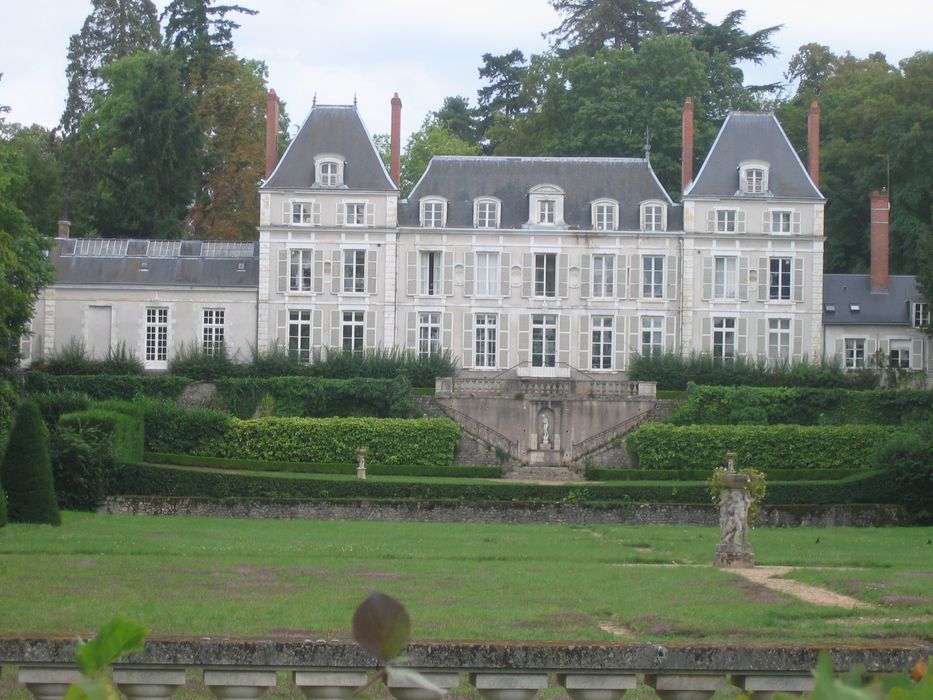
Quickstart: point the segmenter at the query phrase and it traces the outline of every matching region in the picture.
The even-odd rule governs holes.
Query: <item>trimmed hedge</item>
[[[232,421],[231,417],[222,411],[204,408],[184,408],[171,401],[150,401],[145,404],[144,413],[144,449],[149,452],[186,453],[197,450],[206,444],[222,440]]]
[[[629,481],[652,480],[706,481],[712,476],[712,469],[641,469],[619,468],[587,468],[584,477],[589,481]],[[818,481],[843,479],[864,474],[863,470],[843,469],[825,469],[813,470],[805,469],[793,470],[782,469],[766,471],[766,476],[769,481]]]
[[[913,422],[933,413],[933,391],[888,389],[857,391],[841,389],[704,386],[690,385],[686,401],[671,415],[670,422],[681,425],[702,424],[773,424],[828,425],[855,424],[897,424]]]
[[[278,462],[158,453],[146,453],[144,459],[149,463],[220,468],[235,470],[239,470],[317,474],[334,474],[355,475],[357,466],[349,463],[324,463]],[[502,478],[502,471],[500,467],[476,466],[452,466],[448,467],[434,466],[367,464],[367,474],[377,476],[414,476],[476,478]]]
[[[109,441],[114,461],[118,463],[139,462],[143,457],[144,434],[142,409],[132,404],[121,404],[117,402],[107,402],[93,406],[88,410],[63,414],[59,420],[59,425],[82,435],[90,430],[98,432],[103,439]]]
[[[35,401],[25,400],[17,407],[0,467],[0,480],[6,493],[7,501],[6,519],[11,522],[61,525],[61,517],[58,508],[48,447],[48,432]]]
[[[873,469],[872,451],[877,444],[889,438],[896,429],[886,426],[852,426],[820,427],[786,425],[774,426],[723,426],[715,425],[677,426],[669,424],[654,423],[642,426],[628,436],[626,443],[629,453],[641,469],[704,469],[708,471],[724,463],[726,452],[737,452],[739,466],[756,468],[765,471],[786,469]]]
[[[38,371],[31,371],[25,374],[25,387],[28,394],[63,392],[80,392],[96,400],[110,399],[131,400],[138,397],[176,400],[191,380],[185,377],[166,375],[55,375]]]

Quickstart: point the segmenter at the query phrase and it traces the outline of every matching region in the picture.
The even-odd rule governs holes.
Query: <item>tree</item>
[[[11,124],[6,130],[9,146],[21,163],[22,176],[14,184],[11,195],[16,205],[25,215],[34,228],[46,235],[55,235],[57,223],[62,214],[63,198],[61,155],[61,141],[55,132],[38,125],[24,127],[18,124]]]
[[[933,234],[922,237],[918,245],[919,254],[919,258],[917,266],[917,283],[921,294],[927,305],[927,309],[933,309]],[[931,315],[931,321],[927,323],[925,329],[928,334],[933,335],[933,315]]]
[[[487,80],[489,84],[478,90],[477,124],[479,141],[489,141],[488,131],[497,123],[506,123],[528,109],[533,102],[533,98],[524,92],[524,81],[527,75],[528,68],[524,54],[517,48],[508,53],[497,56],[486,52],[482,57],[483,65],[478,69],[479,77]],[[487,142],[486,152],[494,152],[496,144]]]
[[[705,14],[697,9],[690,0],[682,0],[677,7],[671,11],[668,20],[668,31],[673,34],[690,35],[695,33],[706,24]]]
[[[627,45],[637,52],[645,38],[663,33],[666,25],[663,13],[677,0],[549,0],[550,5],[562,16],[561,24],[545,36],[553,36],[555,47],[565,46],[571,50],[579,50],[591,56],[604,47],[619,49]]]
[[[235,14],[256,15],[257,11],[237,5],[220,5],[212,6],[215,0],[171,0],[160,17],[165,23],[165,44],[180,55],[187,71],[200,65],[233,50],[232,32],[241,26],[227,15]]]
[[[128,57],[105,69],[102,74],[112,84],[109,94],[95,97],[95,107],[81,122],[80,135],[88,153],[97,189],[93,220],[99,232],[108,237],[170,238],[178,236],[182,219],[193,197],[200,166],[202,136],[195,120],[194,106],[181,81],[180,67],[175,57],[165,52],[149,52]]]
[[[36,401],[27,400],[22,402],[16,410],[4,457],[0,467],[0,481],[7,493],[7,514],[10,522],[16,522],[61,525],[61,518],[57,504],[48,449],[48,434]]]
[[[777,50],[772,41],[772,36],[784,25],[776,25],[748,33],[740,28],[747,12],[741,9],[729,12],[719,25],[703,23],[691,35],[695,47],[710,54],[720,51],[728,56],[733,64],[742,61],[749,61],[760,65],[766,57],[777,56]]]
[[[432,115],[437,124],[446,128],[449,132],[465,142],[475,145],[479,143],[478,130],[476,119],[476,110],[470,107],[468,98],[461,96],[449,96],[444,99],[443,106]]]
[[[426,169],[432,156],[439,155],[477,155],[480,151],[479,146],[465,142],[428,116],[420,129],[411,135],[401,156],[401,189],[403,196],[408,196]]]

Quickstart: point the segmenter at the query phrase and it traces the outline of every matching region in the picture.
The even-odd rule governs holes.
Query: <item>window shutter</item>
[[[626,296],[626,256],[620,254],[616,256],[616,297],[623,300]]]
[[[865,357],[866,367],[869,367],[873,365],[874,356],[877,349],[877,344],[875,338],[867,338],[865,341]]]
[[[792,214],[792,232],[795,234],[801,234],[801,213],[795,210]]]
[[[291,224],[291,202],[285,201],[287,202],[283,202],[282,217],[282,224],[287,226]]]
[[[529,253],[524,253],[522,257],[522,275],[523,279],[522,288],[522,297],[529,298],[532,296],[533,286],[533,256]]]
[[[767,210],[763,212],[762,219],[762,232],[765,234],[771,234],[771,225],[772,221],[771,216],[772,216],[771,212]]]
[[[748,351],[747,347],[748,321],[746,317],[740,316],[737,321],[736,353],[738,357],[747,357]]]
[[[342,272],[342,254],[340,250],[336,250],[332,252],[331,291],[332,289],[332,294],[338,294],[343,291],[341,286]]]
[[[713,258],[708,256],[703,256],[703,273],[702,296],[702,300],[710,300],[712,297],[713,271]]]
[[[625,330],[625,317],[621,315],[617,315],[614,320],[615,326],[613,335],[614,351],[614,364],[613,369],[617,371],[623,370],[625,366],[626,355]]]
[[[793,280],[794,288],[793,294],[795,302],[803,302],[804,271],[804,262],[803,258],[794,258]]]
[[[365,330],[366,328],[365,345],[365,349],[375,349],[377,345],[376,337],[376,315],[375,311],[366,311],[364,315],[365,317]]]
[[[748,257],[739,257],[738,282],[739,287],[738,292],[740,301],[747,301],[749,297],[748,291],[749,263],[750,262]]]
[[[322,327],[323,319],[323,311],[320,309],[314,309],[312,312],[312,352],[320,351],[323,344],[323,331]]]
[[[562,314],[558,316],[557,361],[565,365],[570,365],[571,326],[570,318],[569,314]]]
[[[368,201],[365,205],[365,220],[366,226],[371,227],[375,226],[375,206],[374,202]]]
[[[464,255],[464,296],[468,297],[474,295],[474,276],[475,254],[472,252],[466,252]]]
[[[712,353],[712,340],[711,317],[705,317],[701,319],[701,352]]]
[[[288,314],[287,309],[281,308],[276,310],[276,332],[275,334],[276,344],[286,348],[288,347],[288,337],[287,320]]]
[[[629,332],[629,341],[626,349],[629,355],[638,354],[642,353],[639,341],[640,326],[639,328],[640,319],[637,315],[629,316],[629,322],[628,326]]]
[[[667,298],[671,300],[676,300],[677,296],[677,256],[668,256],[666,263],[666,270],[665,270],[667,286]]]
[[[591,255],[585,254],[581,256],[580,297],[584,299],[590,296],[590,269]],[[581,367],[586,367],[586,364],[581,363]]]
[[[745,233],[746,229],[746,212],[743,210],[738,210],[736,213],[736,233]]]
[[[640,269],[640,256],[636,254],[630,256],[629,275],[629,298],[634,299],[638,299],[640,295],[639,287],[641,274]]]
[[[803,321],[800,319],[795,319],[792,324],[792,358],[794,362],[801,362],[803,359]]]
[[[443,252],[443,288],[445,296],[453,296],[453,252]]]
[[[323,293],[323,250],[314,250],[314,268],[313,291],[317,294]]]
[[[509,351],[510,343],[509,323],[510,317],[506,314],[498,314],[497,340],[498,344],[498,366],[504,370],[509,367]]]
[[[566,254],[559,254],[556,259],[557,269],[557,292],[558,298],[566,298],[568,295],[568,281],[567,281],[569,262],[569,256]]]
[[[407,278],[406,291],[408,296],[415,296],[417,292],[418,276],[418,269],[417,264],[418,256],[416,251],[407,251]]]
[[[330,336],[330,348],[338,350],[341,348],[341,315],[338,309],[331,309]]]
[[[322,222],[321,213],[321,202],[317,200],[313,201],[311,206],[312,212],[312,226],[321,226]]]
[[[442,315],[442,328],[441,345],[443,349],[452,350],[453,340],[453,314],[450,312],[444,312]]]
[[[767,301],[768,297],[769,276],[768,258],[764,257],[760,257],[758,260],[758,301]]]
[[[407,313],[407,324],[406,347],[413,350],[417,349],[417,313],[412,311]]]
[[[711,233],[716,231],[716,211],[712,209],[707,212],[707,232]]]
[[[590,368],[590,319],[588,315],[580,315],[579,345],[579,368],[585,370]]]
[[[501,268],[500,291],[500,295],[506,298],[510,297],[511,271],[511,254],[507,252],[500,253]]]
[[[522,313],[519,318],[518,348],[519,358],[519,363],[525,362],[530,360],[529,350],[530,338],[530,315]]]
[[[836,361],[843,365],[845,360],[844,353],[845,347],[844,338],[837,338],[834,343],[834,355]]]
[[[924,339],[916,338],[911,340],[911,346],[909,362],[910,368],[912,370],[923,370]]]
[[[757,345],[757,357],[762,361],[766,360],[768,351],[767,344],[767,319],[759,318],[757,321],[757,337],[756,341]]]
[[[666,352],[675,352],[676,332],[676,316],[670,315],[665,317],[665,336],[664,341]]]
[[[367,290],[368,294],[373,295],[379,292],[377,281],[378,277],[377,266],[377,250],[371,249],[366,252],[367,266],[367,274],[368,278],[367,285]]]
[[[474,339],[474,313],[466,313],[462,315],[463,330],[462,339],[461,364],[463,368],[471,368],[474,364],[473,355],[474,357],[474,349],[473,345]]]
[[[288,288],[288,259],[289,251],[285,248],[281,248],[278,250],[277,273],[277,291],[280,293],[285,293]]]
[[[336,207],[336,226],[344,226],[345,222],[346,206],[344,202],[337,202]]]

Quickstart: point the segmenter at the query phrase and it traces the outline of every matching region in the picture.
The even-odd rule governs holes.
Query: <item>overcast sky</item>
[[[314,95],[324,104],[349,104],[357,96],[360,111],[371,133],[388,133],[391,94],[398,91],[403,101],[403,136],[418,128],[427,112],[439,108],[445,96],[460,94],[474,99],[480,85],[477,71],[483,53],[502,54],[519,47],[527,55],[548,47],[541,34],[557,26],[559,19],[546,0],[240,0],[240,4],[260,11],[256,17],[243,17],[234,39],[239,56],[263,60],[269,67],[269,83],[284,101],[293,124],[305,119]],[[893,63],[920,50],[930,50],[933,3],[929,0],[693,0],[713,23],[741,4],[747,10],[745,29],[750,31],[777,24],[785,25],[774,38],[782,53],[762,66],[745,66],[747,83],[779,82],[790,58],[804,42],[827,44],[835,53],[849,52],[860,57],[881,50]],[[78,32],[91,7],[91,0],[0,0],[0,103],[13,108],[6,121],[56,126],[66,99],[65,67],[69,35]],[[160,10],[167,0],[155,0]]]

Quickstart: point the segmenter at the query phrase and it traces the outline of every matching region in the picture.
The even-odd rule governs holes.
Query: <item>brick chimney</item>
[[[279,112],[280,104],[276,93],[274,89],[270,89],[267,94],[266,134],[265,149],[265,179],[269,178],[277,165],[278,155],[278,134]]]
[[[391,123],[390,146],[390,175],[397,188],[400,187],[400,160],[401,116],[402,103],[397,91],[391,100]]]
[[[819,188],[820,180],[819,174],[820,164],[819,142],[820,140],[820,108],[817,101],[813,100],[811,103],[808,113],[808,145],[807,149],[808,159],[808,172],[815,185]]]
[[[870,284],[872,293],[887,293],[889,289],[889,213],[890,207],[888,191],[883,187],[881,192],[875,191],[871,195],[871,253]]]
[[[693,179],[694,135],[694,106],[692,102],[692,98],[687,96],[683,107],[682,120],[682,192],[686,189]]]
[[[62,219],[58,221],[58,227],[57,238],[69,238],[70,234],[70,226],[71,222],[66,219]]]

